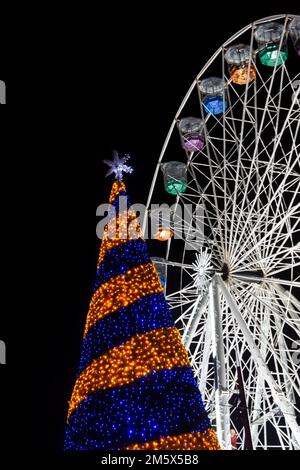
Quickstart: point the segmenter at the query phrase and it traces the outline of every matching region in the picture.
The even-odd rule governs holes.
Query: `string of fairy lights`
[[[121,180],[113,184],[109,202],[113,207],[112,216],[105,228],[98,261],[94,291],[90,303],[86,321],[81,357],[77,377],[69,405],[65,449],[73,450],[98,449],[220,449],[219,445],[206,413],[189,360],[188,355],[164,297],[158,274],[150,259],[149,254],[134,212],[130,210],[120,211],[119,196],[126,197],[126,186]],[[133,223],[134,229],[128,234],[128,226]]]

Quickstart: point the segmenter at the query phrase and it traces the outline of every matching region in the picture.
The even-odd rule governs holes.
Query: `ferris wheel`
[[[300,131],[300,16],[282,14],[258,20],[242,29],[221,46],[197,75],[176,113],[159,157],[147,203],[148,215],[153,215],[152,204],[160,201],[173,205],[167,216],[161,216],[156,238],[162,242],[163,255],[153,259],[165,287],[166,296],[183,336],[204,401],[223,448],[252,449],[300,449]],[[145,216],[144,230],[148,220]]]

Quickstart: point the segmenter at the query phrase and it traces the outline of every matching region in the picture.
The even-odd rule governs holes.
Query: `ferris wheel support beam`
[[[226,450],[231,450],[231,445],[230,423],[229,398],[230,397],[226,378],[226,370],[224,349],[222,323],[222,319],[220,310],[219,295],[219,288],[214,276],[209,287],[209,311],[211,324],[212,344],[215,373],[215,389],[216,411],[216,420],[217,434],[222,447]]]
[[[253,275],[245,274],[245,275],[241,273],[240,274],[232,273],[232,277],[236,278],[242,281],[249,282],[255,282],[259,283],[264,282],[280,285],[286,285],[289,287],[295,287],[299,288],[300,286],[300,282],[289,280],[282,279],[271,277],[261,277]]]
[[[287,396],[292,403],[295,401],[294,390],[290,381],[290,379],[289,375],[285,369],[283,369],[283,383]],[[285,339],[284,335],[280,334],[278,336],[278,344],[280,352],[280,357],[283,364],[287,364],[289,361],[287,353],[288,349]],[[276,314],[275,319],[275,323],[277,330],[278,331],[282,331],[283,326],[278,316]],[[295,415],[295,410],[294,413]]]
[[[205,333],[205,338],[203,350],[203,357],[200,377],[199,384],[199,388],[202,396],[205,396],[205,392],[207,383],[208,370],[209,360],[211,352],[212,335],[211,328],[211,322],[208,322],[207,327]]]
[[[291,429],[296,448],[300,449],[300,429],[295,417],[293,407],[289,400],[286,397],[281,389],[275,381],[268,367],[265,362],[261,353],[255,342],[247,325],[241,314],[237,304],[231,294],[222,278],[219,275],[216,279],[219,285],[223,295],[243,334],[255,361],[262,378],[265,380],[270,388],[274,401],[282,412],[287,424]]]
[[[182,338],[184,342],[186,348],[189,349],[192,339],[194,335],[199,322],[200,318],[204,311],[207,305],[208,301],[208,291],[204,294],[203,298],[200,294],[198,298],[199,299],[197,299],[191,315],[190,318],[189,322],[185,331]]]

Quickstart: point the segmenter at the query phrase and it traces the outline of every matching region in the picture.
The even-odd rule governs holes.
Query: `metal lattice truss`
[[[197,76],[176,114],[161,153],[148,199],[148,209],[162,181],[158,173],[161,163],[174,158],[175,144],[178,149],[178,159],[182,159],[177,127],[178,120],[192,113],[205,119],[205,147],[200,151],[186,154],[187,161],[188,183],[186,191],[177,195],[176,205],[188,205],[191,214],[188,230],[182,233],[182,217],[174,215],[174,239],[168,241],[165,258],[168,273],[167,284],[167,298],[181,329],[206,406],[224,448],[230,448],[230,433],[233,428],[238,436],[238,448],[244,449],[249,438],[246,431],[245,418],[248,422],[253,448],[265,448],[300,449],[300,284],[300,148],[299,129],[300,125],[299,58],[295,55],[298,67],[292,67],[288,61],[272,68],[260,66],[252,34],[257,25],[272,20],[277,20],[284,24],[286,32],[293,15],[278,15],[251,24],[227,41],[214,55]],[[224,60],[226,49],[238,40],[250,45],[257,78],[244,86],[236,85],[230,80]],[[216,70],[225,80],[225,97],[230,105],[222,115],[204,114],[198,90],[199,79],[216,74]],[[202,214],[199,224],[199,206]],[[242,388],[245,396],[242,401]]]

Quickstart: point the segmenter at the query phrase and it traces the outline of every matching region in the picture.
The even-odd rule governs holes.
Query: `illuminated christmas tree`
[[[178,330],[174,325],[157,272],[151,261],[134,212],[130,210],[119,210],[120,196],[127,197],[125,185],[122,180],[122,172],[131,172],[130,167],[126,165],[127,157],[121,158],[115,153],[113,161],[108,163],[111,167],[108,173],[115,172],[117,181],[113,184],[109,202],[111,206],[111,218],[105,228],[100,250],[94,293],[91,300],[87,317],[79,369],[69,406],[65,445],[65,450],[176,449],[197,449],[218,450],[219,445],[206,413],[189,360]]]

